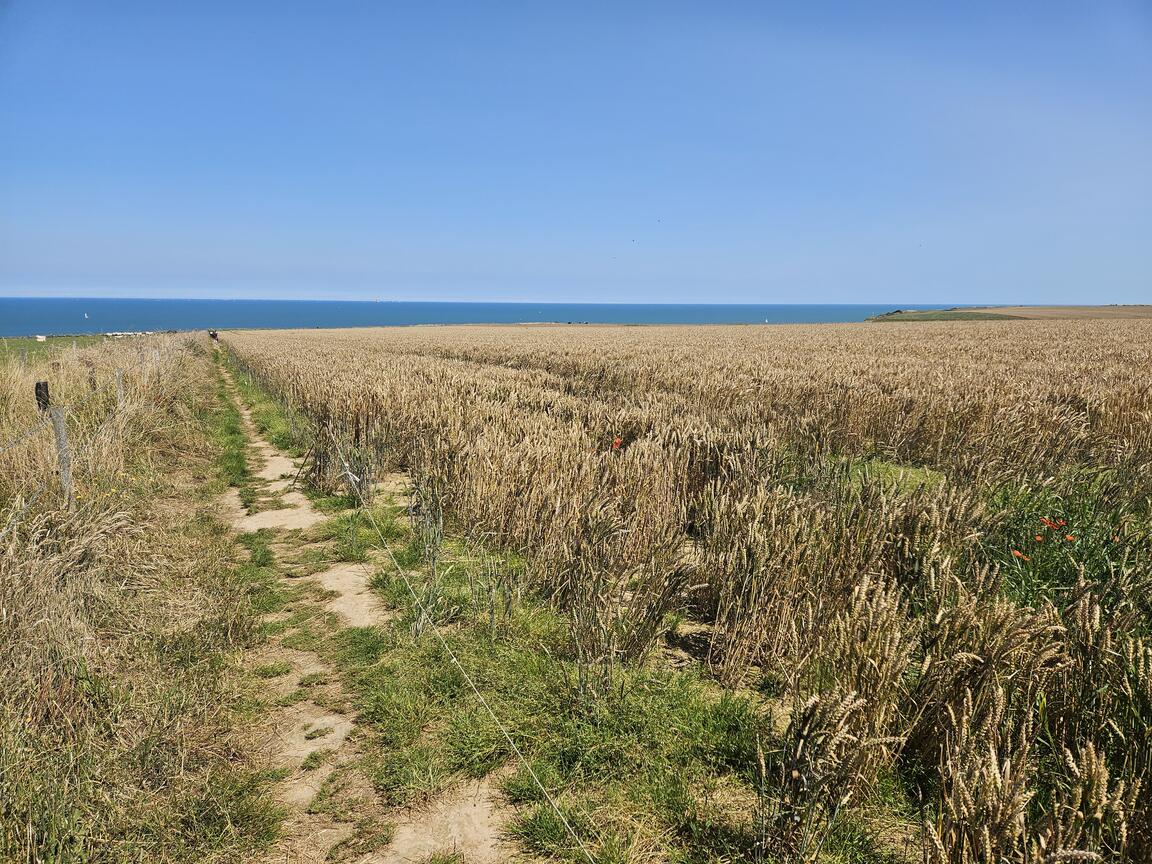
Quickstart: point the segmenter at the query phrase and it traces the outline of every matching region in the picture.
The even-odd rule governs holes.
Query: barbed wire
[[[423,619],[465,681],[469,688],[498,728],[516,756],[563,825],[565,829],[590,864],[596,864],[596,861],[516,743],[511,734],[499,718],[440,632],[431,614],[417,594],[406,572],[395,556],[360,489],[360,478],[353,474],[336,437],[331,436],[350,486],[353,490],[359,502],[358,509],[366,513],[379,539]],[[365,567],[367,575],[371,577],[372,573]]]

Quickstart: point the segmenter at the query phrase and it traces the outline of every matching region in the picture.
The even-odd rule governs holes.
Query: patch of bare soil
[[[279,452],[269,445],[263,445],[255,448],[264,461],[263,467],[257,472],[256,476],[282,488],[287,488],[299,468],[293,459]]]
[[[412,482],[406,473],[394,472],[383,476],[374,484],[374,492],[379,495],[390,496],[393,503],[400,506],[407,506],[409,502],[408,491]]]
[[[370,626],[388,619],[392,615],[369,586],[365,564],[341,563],[329,569],[316,573],[312,578],[319,582],[325,589],[338,595],[327,600],[327,607],[341,616],[350,626],[359,627]]]
[[[511,808],[504,802],[490,777],[477,781],[471,781],[441,796],[426,807],[414,812],[397,824],[393,840],[389,846],[365,859],[366,864],[407,864],[424,861],[436,853],[462,853],[467,864],[496,864],[530,860],[518,855],[516,848],[503,836],[503,828],[512,815]]]
[[[284,506],[279,509],[264,510],[242,516],[234,525],[240,532],[251,532],[266,528],[290,530],[295,529],[305,529],[325,520],[325,516],[314,509],[306,497],[299,492],[291,491],[279,496],[279,500]]]
[[[713,632],[713,626],[700,622],[687,620],[680,622],[674,630],[667,634],[662,650],[662,654],[666,663],[672,668],[683,668],[702,663],[706,660]]]

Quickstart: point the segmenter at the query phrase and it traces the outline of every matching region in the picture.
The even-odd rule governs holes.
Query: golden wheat
[[[349,331],[239,332],[223,336],[238,365],[284,401],[295,421],[311,426],[312,482],[333,489],[348,475],[339,453],[354,453],[355,471],[406,468],[454,531],[523,555],[532,586],[569,615],[576,655],[601,684],[616,664],[639,661],[659,637],[666,613],[685,610],[710,626],[709,666],[724,685],[777,681],[791,725],[764,754],[773,854],[811,861],[843,811],[870,806],[878,779],[893,775],[922,802],[924,857],[933,862],[1144,860],[1152,853],[1152,749],[1146,732],[1152,721],[1149,499],[1152,493],[1152,322],[1022,322],[748,327],[447,327]]]

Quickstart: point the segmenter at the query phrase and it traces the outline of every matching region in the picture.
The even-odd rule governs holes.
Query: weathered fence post
[[[21,366],[26,368],[28,364],[28,354],[26,348],[21,348],[20,353],[21,362]]]
[[[125,401],[124,378],[124,369],[117,368],[115,371],[115,381],[117,404],[117,411],[123,410]]]
[[[50,406],[49,412],[55,435],[55,441],[58,453],[61,484],[69,511],[75,511],[76,502],[74,493],[71,466],[71,453],[68,438],[66,422],[66,412],[64,406]]]
[[[34,387],[34,391],[38,409],[42,412],[48,409],[51,403],[49,391],[49,385],[47,381],[36,381]]]
[[[95,391],[97,388],[97,381],[95,368],[93,360],[85,359],[82,363],[87,368],[89,385],[91,391]]]

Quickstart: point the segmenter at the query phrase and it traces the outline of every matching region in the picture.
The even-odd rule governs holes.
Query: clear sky
[[[1152,2],[1145,0],[742,2],[374,2],[370,0],[0,0],[0,295],[56,295],[710,302],[1152,302]]]

